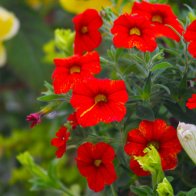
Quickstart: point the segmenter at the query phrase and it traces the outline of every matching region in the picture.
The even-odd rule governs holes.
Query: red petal
[[[154,134],[153,134],[154,132],[153,127],[154,129],[153,124],[153,122],[145,120],[144,120],[140,122],[139,126],[139,130],[144,137],[149,141],[152,141],[154,138]]]
[[[61,158],[66,151],[66,144],[65,146],[59,147],[59,148],[56,152],[56,156],[57,158]]]
[[[171,170],[176,168],[178,160],[177,161],[177,156],[173,154],[164,154],[164,155],[160,153],[161,161],[163,170]]]
[[[126,144],[124,148],[125,152],[129,155],[132,156],[130,155],[135,155],[140,156],[144,155],[143,151],[147,146],[143,144],[131,142],[127,144]]]
[[[58,147],[65,145],[65,141],[62,140],[58,138],[53,138],[51,141],[51,145]]]
[[[113,163],[108,163],[106,164],[105,164],[99,168],[99,171],[104,181],[104,184],[110,185],[111,184],[117,179],[117,177]]]
[[[131,169],[136,175],[141,176],[146,176],[150,175],[150,173],[143,170],[137,161],[132,158],[130,161],[130,167]]]
[[[194,21],[188,26],[184,35],[185,40],[188,42],[192,41],[196,41],[196,20]]]
[[[103,177],[99,171],[97,169],[96,172],[91,174],[91,176],[89,173],[89,177],[87,179],[89,188],[96,192],[99,192],[103,190],[104,188],[104,181]]]
[[[189,44],[188,49],[189,53],[195,58],[196,58],[196,41],[193,41]]]

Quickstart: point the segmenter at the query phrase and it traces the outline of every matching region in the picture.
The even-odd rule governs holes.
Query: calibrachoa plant
[[[137,195],[173,195],[177,190],[173,190],[171,179],[164,175],[164,171],[175,170],[179,163],[178,158],[179,153],[183,153],[182,148],[187,152],[191,159],[195,162],[195,146],[196,140],[195,133],[196,115],[195,111],[196,105],[195,83],[196,31],[196,21],[190,22],[187,16],[182,22],[176,16],[170,5],[150,3],[146,1],[134,2],[130,12],[121,14],[114,12],[109,8],[99,11],[92,9],[88,9],[73,18],[74,32],[63,30],[55,33],[56,46],[60,53],[64,52],[65,57],[54,59],[55,68],[52,74],[52,85],[46,83],[47,91],[37,100],[49,102],[42,110],[27,116],[27,121],[31,122],[31,128],[40,122],[49,113],[65,110],[64,119],[54,137],[51,141],[51,145],[57,147],[56,157],[61,158],[71,146],[75,148],[75,160],[80,174],[86,178],[89,188],[95,192],[105,191],[107,195],[129,195],[133,192]],[[141,176],[152,176],[152,188],[142,180]],[[65,187],[63,191],[70,195],[75,195]],[[63,31],[70,35],[74,33],[74,39],[70,36],[63,36]],[[126,176],[122,184],[119,180]],[[68,51],[74,51],[71,55]],[[176,129],[179,121],[178,131]]]

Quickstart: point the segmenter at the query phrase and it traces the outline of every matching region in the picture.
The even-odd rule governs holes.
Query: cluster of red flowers
[[[74,55],[68,58],[54,59],[56,67],[52,75],[54,91],[57,94],[64,94],[72,89],[72,96],[70,102],[75,112],[66,119],[71,123],[72,130],[79,126],[85,127],[94,126],[101,122],[108,123],[115,122],[120,122],[126,114],[126,109],[125,105],[128,100],[128,94],[126,90],[126,86],[123,80],[98,79],[94,76],[100,73],[101,69],[99,53],[92,51],[100,45],[102,38],[99,30],[103,22],[101,17],[97,11],[92,9],[89,9],[73,18],[75,28]],[[152,52],[157,48],[156,37],[165,36],[176,41],[180,41],[180,35],[183,35],[183,28],[175,15],[169,5],[159,4],[152,4],[144,1],[140,3],[135,2],[133,6],[131,14],[124,14],[118,17],[114,22],[111,32],[114,35],[113,42],[116,47],[129,48],[135,47],[144,52],[148,51]],[[175,168],[177,164],[177,155],[180,151],[181,147],[176,134],[176,130],[171,126],[168,126],[165,121],[159,119],[152,122],[144,120],[139,124],[139,128],[131,130],[128,134],[127,142],[124,148],[125,152],[131,157],[130,166],[134,173],[140,176],[148,175],[149,173],[141,169],[137,161],[133,159],[133,156],[144,156],[144,149],[150,145],[154,145],[159,153],[161,158],[162,168],[166,170]],[[101,191],[105,185],[111,185],[117,178],[113,162],[115,155],[114,149],[110,145],[103,142],[95,144],[87,142],[79,146],[76,159],[78,168],[81,174],[86,177],[90,188],[95,191]],[[56,138],[52,139],[51,144],[57,147],[56,155],[58,158],[62,157],[66,150],[66,143],[70,135],[69,131],[66,127],[62,126],[56,134]],[[184,35],[185,40],[189,42],[189,52],[196,58],[196,37],[196,24],[194,21],[187,29]],[[195,102],[196,98],[194,94],[186,106],[192,109],[196,107]]]

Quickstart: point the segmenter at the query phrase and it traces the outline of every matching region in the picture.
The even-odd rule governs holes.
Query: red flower
[[[26,121],[31,122],[30,128],[32,128],[38,124],[41,123],[41,113],[33,113],[31,114],[26,117]]]
[[[75,84],[77,83],[81,83],[83,80],[94,76],[92,75],[97,74],[101,71],[99,55],[97,52],[90,52],[82,56],[78,55],[75,55],[71,57],[67,58],[58,59],[54,59],[54,62],[56,66],[56,68],[54,71],[52,76],[53,80],[53,84],[55,93],[58,94],[65,93],[72,89]]]
[[[102,25],[103,23],[101,18],[97,11],[93,9],[88,9],[82,13],[78,15],[73,18],[73,21],[75,28],[76,33],[74,43],[74,52],[78,54],[81,54],[87,51],[91,51],[98,47],[100,45],[102,38],[100,33],[98,30]]]
[[[95,191],[96,192],[102,191],[103,190],[105,185],[109,185],[113,183],[116,179],[117,178],[114,166],[112,162],[115,158],[115,154],[114,150],[110,145],[103,142],[100,142],[96,144],[93,144],[89,142],[87,142],[78,147],[76,160],[77,162],[77,166],[81,174],[87,178],[89,188]]]
[[[74,87],[73,91],[73,95],[70,102],[75,109],[77,118],[80,125],[84,127],[89,126],[93,126],[101,122],[110,123],[108,122],[118,121],[118,122],[122,120],[126,113],[125,103],[127,102],[128,96],[125,85],[123,80],[114,80],[104,79],[102,80],[98,79],[92,79]]]
[[[52,145],[58,148],[58,150],[56,152],[56,156],[57,158],[61,158],[66,151],[66,143],[70,135],[70,134],[71,133],[67,132],[67,128],[63,126],[58,130],[58,132],[56,134],[57,138],[53,138],[51,141],[51,145]]]
[[[181,150],[181,146],[177,137],[177,133],[174,127],[170,126],[167,125],[166,122],[160,119],[158,119],[154,121],[153,122],[145,120],[141,121],[141,122],[138,129],[134,129],[129,132],[128,135],[127,142],[124,149],[127,154],[131,156],[142,156],[144,155],[143,150],[151,144],[155,146],[159,153],[160,154],[162,166],[163,170],[167,170],[176,168],[177,162],[177,156],[176,156]],[[137,161],[132,158],[131,157],[130,163],[130,167],[133,171],[133,172],[139,176],[142,176],[149,175],[149,172],[144,171],[137,162]]]
[[[188,99],[187,104],[186,102],[186,106],[190,109],[196,109],[196,94],[192,94],[192,97]]]
[[[70,114],[67,120],[69,121],[72,127],[72,129],[74,129],[79,125],[78,122],[76,115],[76,112],[72,113],[74,114]]]
[[[144,52],[148,51],[153,52],[157,46],[154,34],[151,28],[150,22],[144,17],[142,17],[144,16],[123,14],[118,18],[114,21],[114,25],[112,29],[111,30],[112,34],[114,34],[113,42],[116,47],[121,48],[119,47],[130,48],[135,47]]]
[[[171,29],[168,25],[172,26],[179,34],[182,34],[183,30],[183,28],[182,26],[177,19],[170,6],[165,4],[154,4],[143,1],[141,3],[135,2],[132,9],[132,13],[136,13],[140,15],[145,16],[151,23],[153,28],[154,34],[155,32],[156,37],[165,36],[174,40],[179,41],[180,41],[180,38],[175,31]]]
[[[190,42],[189,47],[188,45],[188,50],[191,55],[195,58],[196,58],[196,20],[194,21],[188,26],[184,35],[184,39],[188,42]]]

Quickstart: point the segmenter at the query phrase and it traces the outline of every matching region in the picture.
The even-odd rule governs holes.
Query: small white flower
[[[177,128],[177,132],[178,138],[182,146],[186,152],[196,165],[196,125],[183,123],[184,122],[180,122]]]

